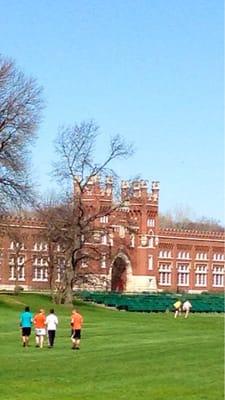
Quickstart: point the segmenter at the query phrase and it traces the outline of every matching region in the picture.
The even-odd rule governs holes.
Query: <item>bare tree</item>
[[[162,228],[169,228],[193,230],[206,231],[219,231],[224,232],[224,226],[220,222],[211,218],[202,217],[200,218],[194,218],[190,209],[186,207],[180,207],[175,209],[164,214],[160,214],[159,219],[161,229]]]
[[[29,168],[29,156],[28,149],[35,137],[37,128],[39,124],[43,103],[41,97],[41,90],[34,79],[27,78],[16,66],[14,62],[4,58],[0,54],[0,212],[8,211],[10,207],[21,206],[28,203],[32,197],[32,187],[28,172]]]
[[[116,160],[129,157],[133,151],[132,146],[125,143],[122,138],[118,135],[112,138],[110,143],[109,150],[104,159],[98,163],[95,160],[95,152],[96,138],[100,130],[93,121],[76,124],[72,127],[60,129],[58,135],[56,142],[56,149],[58,157],[58,161],[54,164],[54,175],[61,185],[62,191],[64,182],[67,189],[66,194],[66,198],[60,201],[52,207],[42,207],[40,212],[46,223],[49,237],[51,241],[59,243],[63,248],[65,263],[60,289],[58,293],[62,302],[68,303],[72,301],[72,292],[74,284],[79,275],[79,265],[87,260],[98,260],[101,256],[101,245],[96,246],[100,237],[109,233],[107,227],[99,229],[99,218],[112,215],[121,204],[117,203],[112,200],[112,192],[113,186],[116,187],[117,177],[114,171],[111,167],[111,163]],[[108,193],[110,201],[106,202],[93,202],[91,208],[89,203],[85,201],[85,197],[93,184],[101,190],[104,186],[105,182],[108,182],[108,187],[104,189]],[[110,175],[113,179],[105,178]]]

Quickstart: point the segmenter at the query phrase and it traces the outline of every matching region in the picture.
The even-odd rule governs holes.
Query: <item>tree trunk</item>
[[[56,304],[72,304],[73,300],[73,285],[74,275],[71,263],[70,264],[66,266],[64,274],[62,283],[55,293],[54,300]]]

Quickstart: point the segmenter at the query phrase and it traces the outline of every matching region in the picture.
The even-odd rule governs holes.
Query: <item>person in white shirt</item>
[[[54,309],[51,309],[49,314],[46,318],[46,324],[48,336],[48,347],[51,348],[54,346],[54,343],[56,331],[58,323],[58,319],[54,312]]]
[[[185,311],[185,318],[187,318],[189,314],[190,310],[192,306],[192,305],[189,300],[186,300],[183,304],[183,308],[182,306],[184,313]]]

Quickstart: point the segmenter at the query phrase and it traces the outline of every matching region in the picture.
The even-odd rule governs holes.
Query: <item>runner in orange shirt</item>
[[[81,314],[80,314],[78,310],[74,310],[72,311],[71,320],[72,334],[71,338],[72,342],[72,349],[75,350],[79,350],[80,348],[81,330],[83,322],[83,318]]]
[[[46,334],[46,320],[45,311],[42,309],[40,309],[39,313],[36,314],[33,320],[34,325],[35,327],[36,343],[36,347],[43,348],[44,340],[44,338]]]

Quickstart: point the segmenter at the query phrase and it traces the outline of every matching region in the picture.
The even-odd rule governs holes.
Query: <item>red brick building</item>
[[[101,250],[101,256],[98,262],[81,262],[80,271],[87,276],[91,270],[92,281],[79,281],[76,287],[100,290],[112,290],[128,292],[159,291],[166,291],[198,293],[208,291],[213,292],[224,291],[224,276],[225,256],[224,251],[225,237],[224,233],[216,232],[191,231],[168,229],[160,229],[158,222],[159,192],[159,182],[152,182],[151,193],[148,192],[147,182],[141,180],[132,184],[132,194],[127,198],[130,183],[123,181],[121,187],[121,198],[127,200],[113,214],[100,217],[97,224],[97,232],[103,233],[96,236],[96,244]],[[17,284],[27,289],[49,289],[49,272],[48,261],[49,253],[48,244],[43,241],[42,233],[45,228],[45,223],[33,218],[20,219],[15,217],[3,219],[0,226],[1,230],[0,249],[0,289],[13,289]],[[88,205],[105,205],[113,202],[111,181],[108,179],[104,188],[100,187],[97,180],[91,182],[85,193],[85,200]],[[59,245],[55,244],[54,252],[57,266],[54,275],[55,282],[60,282],[63,265],[63,255]],[[17,235],[18,231],[24,240],[17,242]]]

